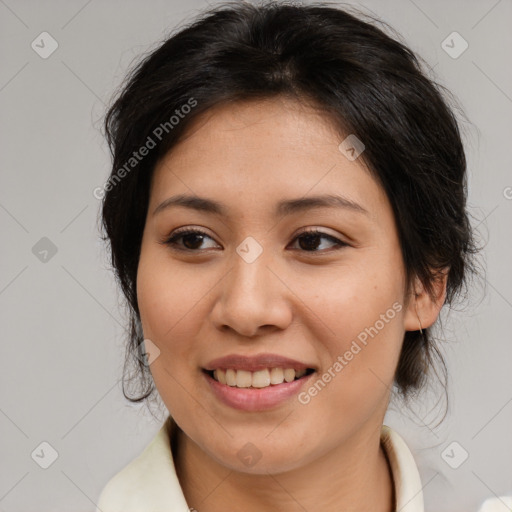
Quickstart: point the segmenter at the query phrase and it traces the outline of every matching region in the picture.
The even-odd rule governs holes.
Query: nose
[[[252,337],[275,330],[285,329],[292,321],[293,316],[291,302],[293,295],[287,286],[283,275],[279,275],[278,266],[269,251],[263,251],[254,261],[248,262],[236,252],[233,257],[233,265],[231,269],[219,284],[219,293],[212,311],[212,320],[218,329],[224,331],[231,330],[244,337]]]

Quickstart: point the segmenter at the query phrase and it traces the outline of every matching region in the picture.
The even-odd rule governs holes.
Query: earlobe
[[[434,324],[446,299],[446,288],[447,284],[448,270],[446,269],[441,272],[433,283],[433,297],[428,293],[418,277],[415,278],[414,285],[414,293],[410,298],[408,306],[405,314],[404,325],[406,331],[420,331],[422,334],[424,329],[429,327]]]
[[[415,304],[416,314],[418,318],[419,326],[420,335],[421,334],[423,334],[421,319],[418,310],[417,303],[415,300]]]

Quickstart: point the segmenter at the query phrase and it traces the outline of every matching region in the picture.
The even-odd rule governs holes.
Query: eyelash
[[[175,241],[189,234],[203,235],[214,240],[207,233],[198,229],[186,228],[176,230],[171,236],[164,239],[161,243],[170,247],[175,250],[186,252],[201,252],[201,249],[196,249],[180,248]],[[316,235],[329,240],[335,244],[334,250],[338,250],[344,247],[348,246],[348,244],[334,237],[316,229],[312,229],[310,230],[305,230],[299,233],[293,240],[293,243],[302,236],[309,235]],[[325,252],[316,250],[311,251],[303,250],[303,252],[310,253],[320,253]]]

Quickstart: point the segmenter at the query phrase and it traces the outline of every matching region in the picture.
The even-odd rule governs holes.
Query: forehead
[[[154,172],[151,194],[150,208],[164,200],[172,193],[216,197],[227,203],[244,202],[246,206],[257,208],[269,201],[273,203],[284,197],[296,198],[322,194],[339,194],[372,210],[389,207],[384,192],[360,159],[350,161],[338,147],[344,138],[326,115],[311,106],[286,99],[278,98],[269,100],[219,105],[199,117],[190,125],[181,141],[158,162]]]
[[[288,156],[293,151],[298,155],[305,152],[316,152],[317,148],[340,142],[341,138],[334,125],[327,116],[310,104],[282,97],[269,99],[224,103],[213,107],[190,123],[180,141],[167,155],[174,160],[184,156],[193,144],[195,153],[205,151],[211,153],[213,148],[219,157],[228,155],[220,153],[217,149],[229,149],[229,158],[259,153],[278,158],[277,148],[287,152]]]

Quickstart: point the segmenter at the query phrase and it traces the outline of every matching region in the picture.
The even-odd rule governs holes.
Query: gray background
[[[3,235],[0,282],[0,310],[2,317],[1,397],[0,418],[1,437],[0,512],[67,510],[92,511],[103,484],[142,450],[160,427],[166,411],[155,419],[141,406],[134,406],[123,398],[120,382],[123,357],[124,312],[97,230],[98,201],[92,191],[102,185],[109,173],[109,156],[99,128],[105,106],[133,59],[153,47],[178,23],[190,19],[207,4],[203,1],[30,1],[0,0],[1,66],[0,70],[1,152],[0,223]],[[510,235],[512,208],[511,142],[512,78],[509,56],[512,46],[512,4],[510,0],[463,1],[387,0],[356,4],[391,24],[434,70],[432,76],[455,93],[470,120],[462,123],[469,165],[470,210],[487,244],[484,252],[487,266],[486,279],[476,284],[470,303],[464,310],[446,315],[443,347],[450,373],[450,412],[441,426],[435,428],[434,397],[412,412],[392,406],[385,422],[402,434],[413,451],[421,472],[427,511],[475,511],[486,496],[512,494],[512,348],[509,321],[512,314],[512,246]],[[58,42],[58,50],[44,60],[30,45],[45,30]],[[470,44],[467,50],[455,60],[440,45],[455,30]],[[38,465],[52,450],[39,444],[47,441],[59,456],[47,470]],[[464,450],[470,455],[457,469],[451,468],[463,459]],[[49,239],[58,252],[45,254],[49,244]]]

